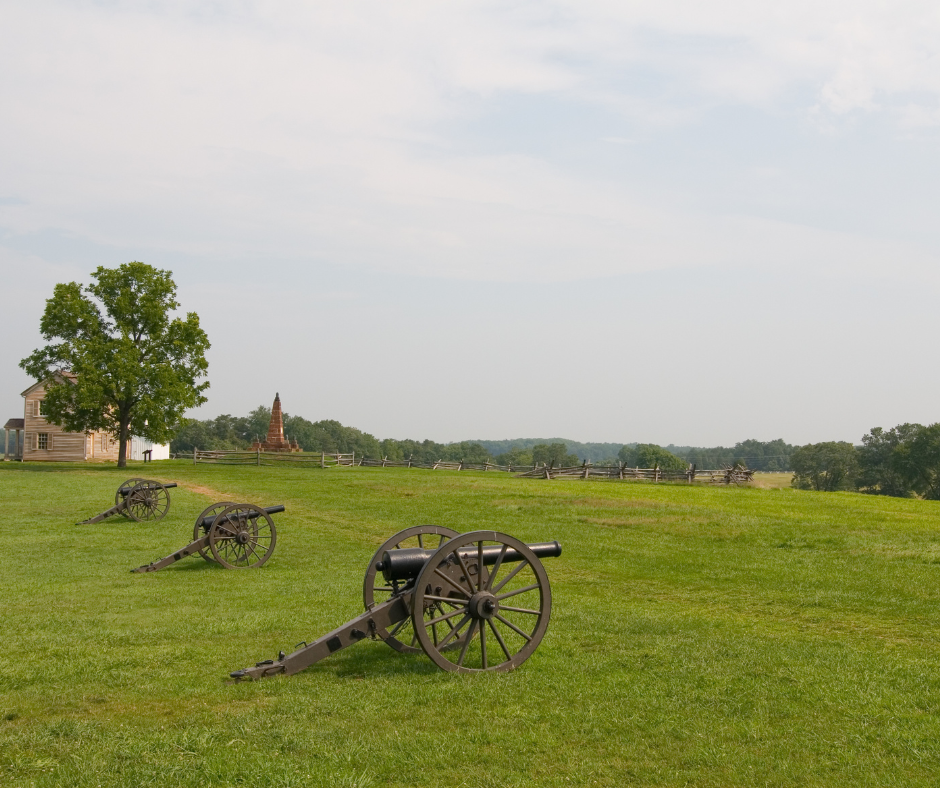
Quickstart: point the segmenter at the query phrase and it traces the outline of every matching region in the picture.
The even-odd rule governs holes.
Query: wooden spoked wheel
[[[366,609],[386,601],[405,586],[407,581],[386,581],[380,572],[376,571],[376,565],[386,551],[394,549],[417,548],[435,551],[446,541],[458,535],[456,531],[445,527],[427,524],[410,527],[392,536],[381,545],[373,556],[367,568],[363,584],[363,598]],[[410,617],[388,629],[378,629],[376,635],[394,649],[402,653],[418,653],[422,651],[418,642]]]
[[[206,519],[214,516],[220,513],[226,508],[234,505],[233,502],[219,502],[207,507],[198,517],[195,523],[193,533],[193,542],[206,535],[209,528],[204,524]],[[199,554],[208,562],[214,562],[210,548],[203,548],[199,550]]]
[[[209,546],[214,560],[226,568],[234,569],[249,568],[258,568],[266,562],[273,552],[276,542],[276,531],[272,518],[260,507],[250,504],[234,504],[227,507],[217,514],[209,532]]]
[[[133,489],[136,486],[140,483],[149,481],[145,479],[136,477],[129,479],[120,485],[115,494],[115,506],[119,505]]]
[[[413,623],[420,646],[442,670],[457,672],[505,671],[519,666],[534,652],[548,628],[551,608],[551,595],[548,577],[540,561],[527,545],[514,537],[492,531],[476,531],[457,536],[443,544],[426,563],[416,581],[413,605]],[[418,614],[431,602],[439,603],[446,612],[430,618]],[[461,638],[460,650],[448,650],[449,643]]]
[[[166,488],[159,482],[146,480],[140,480],[127,495],[127,505],[125,510],[129,517],[137,522],[146,521],[156,521],[162,519],[168,512],[170,505],[170,495]]]

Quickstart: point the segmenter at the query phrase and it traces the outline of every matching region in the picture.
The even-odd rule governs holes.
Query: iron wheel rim
[[[214,560],[226,569],[252,569],[261,567],[270,557],[276,545],[276,530],[272,519],[268,513],[258,506],[250,504],[232,504],[218,514],[209,531],[209,544]],[[240,541],[239,535],[244,536],[245,542]]]
[[[408,540],[417,541],[416,547],[428,549],[437,549],[446,541],[459,535],[457,531],[446,527],[429,524],[408,527],[397,533],[385,541],[376,551],[368,565],[363,584],[363,599],[366,611],[378,603],[386,602],[405,583],[389,585],[375,568],[386,551],[399,548]],[[415,634],[411,616],[395,625],[390,630],[383,628],[376,631],[376,635],[392,648],[401,653],[408,654],[421,653],[422,651]],[[437,545],[425,545],[425,536],[440,536]]]
[[[426,563],[416,581],[413,604],[413,622],[420,645],[431,660],[444,671],[463,673],[511,671],[527,660],[535,651],[547,630],[551,609],[551,591],[547,574],[540,561],[526,544],[506,534],[492,531],[476,531],[448,540]],[[438,600],[449,609],[436,619],[416,621],[416,613],[429,602]],[[480,571],[478,556],[487,544],[501,547],[501,554],[494,566]],[[452,566],[455,574],[459,562],[463,576],[456,582],[441,578],[440,567]],[[495,612],[482,618],[475,606],[480,599],[495,605]],[[522,555],[523,561],[503,564],[502,557],[510,548]],[[449,623],[453,620],[458,622],[440,639],[433,629],[434,625]],[[462,643],[459,654],[455,655],[447,647],[449,640],[457,637]],[[432,592],[443,585],[450,589],[447,597]],[[476,581],[470,570],[477,565]]]
[[[205,528],[203,524],[205,519],[218,514],[226,508],[234,505],[233,502],[228,501],[212,504],[200,513],[196,520],[193,531],[193,542],[207,535],[209,529]],[[209,547],[199,549],[199,553],[207,562],[216,563]]]

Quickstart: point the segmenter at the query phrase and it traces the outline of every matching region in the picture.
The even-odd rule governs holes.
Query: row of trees
[[[858,490],[869,493],[905,497],[919,496],[930,500],[940,500],[940,423],[926,426],[918,424],[902,424],[891,429],[875,428],[863,437],[861,447],[847,442],[828,442],[805,445],[792,454],[794,476],[793,485],[798,488],[823,491]]]
[[[360,456],[387,457],[391,460],[402,460],[412,456],[416,461],[431,462],[439,459],[481,462],[491,458],[481,445],[468,441],[450,444],[441,444],[433,441],[397,440],[392,439],[380,440],[372,435],[334,420],[323,420],[315,422],[285,413],[283,417],[285,435],[297,441],[302,450],[310,452],[354,453]],[[270,407],[260,406],[249,413],[248,417],[237,417],[227,414],[205,421],[187,420],[182,424],[171,444],[172,452],[190,452],[197,447],[204,450],[230,450],[247,449],[255,439],[263,438],[267,433],[271,414]]]
[[[757,470],[788,469],[790,452],[796,448],[780,440],[767,442],[748,440],[729,448],[698,449],[691,447],[672,447],[674,452],[654,444],[630,444],[621,446],[616,454],[610,450],[617,444],[590,444],[591,448],[604,447],[610,456],[600,458],[582,457],[565,441],[556,439],[544,442],[525,440],[515,444],[511,441],[491,442],[466,441],[444,444],[429,440],[378,439],[374,436],[332,420],[311,422],[301,417],[284,414],[285,435],[296,440],[304,452],[354,452],[359,456],[384,457],[394,461],[411,457],[417,461],[432,462],[440,459],[478,463],[489,461],[505,465],[547,464],[557,467],[577,465],[586,460],[599,464],[614,464],[621,462],[631,467],[658,468],[665,470],[683,470],[692,462],[700,468],[714,468],[740,463]],[[196,447],[206,450],[247,449],[254,440],[266,434],[271,413],[269,408],[260,406],[244,417],[225,415],[205,421],[187,421],[180,428],[172,444],[173,452],[190,452]],[[573,444],[576,449],[588,444]],[[493,448],[503,449],[498,454]]]
[[[674,454],[683,458],[687,463],[694,464],[699,468],[719,468],[736,465],[744,465],[752,470],[775,472],[791,470],[791,456],[798,447],[788,444],[781,439],[769,441],[760,441],[752,438],[735,444],[733,447],[716,447],[710,448],[666,446]]]
[[[296,440],[304,452],[355,453],[360,456],[385,457],[392,461],[410,458],[423,462],[432,462],[440,459],[478,463],[489,461],[505,465],[523,465],[542,464],[560,467],[580,464],[583,460],[562,441],[538,443],[524,447],[514,446],[496,456],[480,443],[472,441],[444,444],[429,440],[418,441],[414,440],[378,439],[374,436],[332,420],[311,422],[301,417],[284,414],[284,428],[286,436]],[[204,450],[236,450],[249,448],[253,441],[266,435],[271,413],[269,408],[260,406],[243,418],[225,414],[205,421],[187,420],[181,425],[171,445],[172,452],[190,452],[197,447]],[[624,445],[617,456],[608,458],[603,462],[613,464],[619,461],[631,466],[677,470],[684,469],[688,464],[686,460],[655,444]]]

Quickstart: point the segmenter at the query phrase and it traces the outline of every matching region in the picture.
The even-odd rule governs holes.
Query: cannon
[[[281,651],[278,657],[229,674],[236,680],[295,674],[334,653],[367,638],[382,640],[400,653],[424,652],[440,669],[461,673],[511,670],[522,664],[537,648],[547,629],[552,605],[549,579],[540,559],[561,556],[561,545],[556,541],[528,545],[511,536],[493,531],[476,531],[463,534],[439,526],[423,525],[401,531],[380,547],[369,564],[364,581],[365,612],[345,624],[286,655]]]
[[[259,568],[270,558],[276,544],[276,531],[271,515],[285,511],[285,507],[281,505],[264,508],[245,503],[219,502],[208,507],[200,514],[195,523],[192,542],[185,547],[158,561],[133,569],[132,573],[155,572],[191,555],[198,554],[211,563],[217,563],[226,569]]]
[[[120,485],[115,494],[115,505],[109,509],[78,524],[91,524],[99,522],[115,514],[121,514],[137,522],[161,520],[168,512],[170,507],[170,497],[168,489],[177,487],[177,483],[161,483],[157,481],[138,478],[131,478]]]

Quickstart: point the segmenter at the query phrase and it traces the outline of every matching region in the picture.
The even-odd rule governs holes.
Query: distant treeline
[[[780,440],[765,442],[750,440],[739,443],[732,448],[661,447],[653,444],[585,443],[560,438],[493,441],[479,440],[444,444],[429,440],[378,439],[374,436],[332,420],[312,422],[301,417],[284,414],[284,432],[307,452],[348,453],[392,460],[412,459],[423,462],[446,460],[479,463],[489,461],[507,465],[553,464],[557,467],[575,465],[587,461],[599,465],[625,463],[633,467],[680,469],[693,462],[699,468],[719,468],[740,462],[755,470],[788,470],[790,453],[796,448]],[[203,450],[247,449],[254,440],[266,437],[271,414],[270,407],[260,406],[244,417],[224,415],[208,420],[186,420],[180,427],[170,446],[173,452],[191,452],[195,446]]]
[[[311,422],[301,417],[284,414],[285,434],[308,452],[347,453],[392,460],[413,459],[422,463],[442,460],[481,463],[489,461],[505,465],[553,464],[558,467],[575,465],[587,461],[597,465],[622,463],[634,467],[680,470],[693,463],[700,469],[714,469],[739,464],[758,471],[794,471],[794,487],[824,491],[855,490],[876,494],[940,500],[940,425],[903,424],[887,430],[877,427],[863,437],[861,447],[844,441],[793,446],[779,439],[771,441],[745,440],[732,447],[699,447],[646,444],[586,443],[559,438],[492,441],[481,440],[444,444],[428,440],[378,439],[374,436],[332,420]],[[265,438],[272,412],[262,405],[243,418],[226,415],[204,421],[186,420],[171,443],[172,452],[191,452],[195,446],[204,450],[247,449],[256,438]]]
[[[798,488],[824,491],[859,490],[863,492],[901,497],[920,497],[932,500],[940,500],[940,423],[927,426],[916,424],[902,424],[891,429],[875,428],[863,437],[861,447],[847,442],[824,442],[800,447],[792,456],[794,475],[793,485]]]

